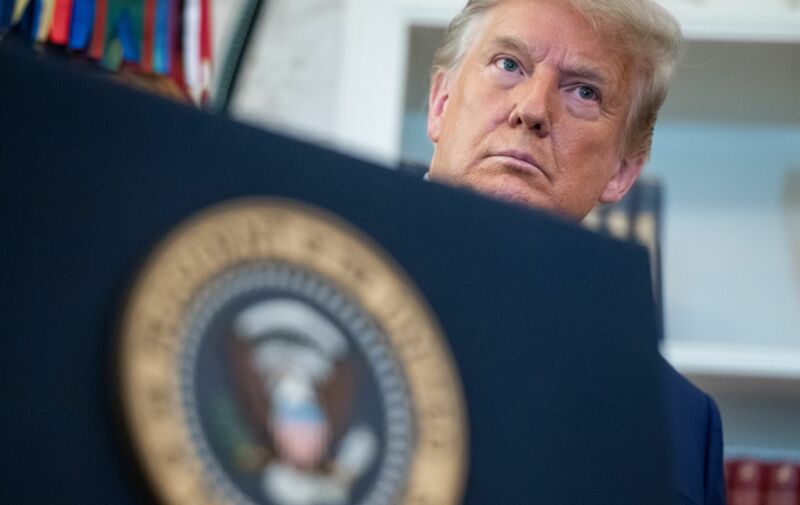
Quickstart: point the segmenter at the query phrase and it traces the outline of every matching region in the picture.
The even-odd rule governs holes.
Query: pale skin
[[[580,220],[599,202],[612,203],[622,198],[638,177],[647,157],[647,152],[626,152],[623,143],[634,71],[633,62],[611,49],[578,13],[557,0],[506,0],[489,10],[478,28],[478,34],[457,68],[450,72],[439,72],[434,76],[429,97],[428,135],[435,147],[429,173],[431,179],[448,184],[470,188],[491,197],[543,209],[573,220]]]

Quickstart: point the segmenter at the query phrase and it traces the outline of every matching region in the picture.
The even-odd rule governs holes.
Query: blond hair
[[[627,119],[623,149],[628,154],[649,154],[653,132],[658,112],[666,97],[668,85],[683,51],[683,39],[679,25],[671,14],[652,0],[556,0],[565,2],[586,19],[595,31],[612,44],[614,48],[634,60],[636,80],[631,90],[631,108]],[[432,74],[455,71],[474,40],[480,32],[479,25],[489,10],[505,0],[469,0],[464,9],[451,21],[443,40],[434,57]]]

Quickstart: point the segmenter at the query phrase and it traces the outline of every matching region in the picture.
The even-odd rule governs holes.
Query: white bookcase
[[[662,352],[678,369],[716,398],[723,413],[727,454],[758,453],[800,460],[800,251],[791,252],[790,236],[789,225],[781,192],[790,174],[800,174],[800,0],[663,0],[663,4],[679,18],[690,45],[686,61],[680,69],[656,132],[650,173],[663,179],[666,191],[664,253],[666,336]],[[335,134],[339,143],[370,158],[392,164],[406,157],[424,162],[430,147],[425,144],[423,115],[428,61],[441,30],[462,6],[464,0],[345,0],[342,20],[343,56]]]

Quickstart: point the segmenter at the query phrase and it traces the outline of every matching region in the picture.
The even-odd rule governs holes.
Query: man
[[[637,179],[648,157],[656,115],[666,95],[668,81],[681,52],[681,31],[672,16],[651,0],[472,0],[452,22],[435,58],[429,101],[428,134],[435,146],[428,179],[472,189],[488,196],[542,209],[578,222],[599,202],[610,203],[620,200]],[[685,502],[697,504],[725,504],[725,489],[722,468],[722,435],[719,411],[711,398],[698,390],[664,362],[671,443],[676,485]]]

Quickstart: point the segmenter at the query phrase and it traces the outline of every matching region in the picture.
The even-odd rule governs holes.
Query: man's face
[[[596,35],[582,17],[558,0],[505,0],[489,10],[477,28],[479,32],[457,70],[450,74],[441,73],[433,78],[427,133],[436,146],[429,173],[431,178],[449,184],[469,187],[488,196],[546,209],[573,219],[583,218],[598,201],[611,202],[619,200],[636,179],[645,160],[645,155],[626,156],[622,149],[626,117],[630,107],[632,63],[611,49],[600,36]]]

